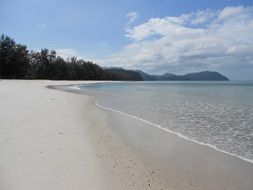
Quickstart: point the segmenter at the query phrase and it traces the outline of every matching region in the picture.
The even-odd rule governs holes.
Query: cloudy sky
[[[39,50],[43,48],[55,49],[60,55],[66,58],[72,56],[94,61],[102,66],[114,66],[132,69],[140,69],[149,73],[158,74],[169,72],[178,74],[206,70],[219,71],[233,80],[253,80],[253,0],[247,0],[163,0],[159,1],[149,0],[68,0],[0,0],[0,33],[11,36],[19,43],[26,44],[29,49]]]

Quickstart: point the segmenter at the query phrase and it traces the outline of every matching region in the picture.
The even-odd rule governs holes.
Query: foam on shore
[[[214,146],[209,144],[197,141],[193,139],[187,137],[179,133],[177,133],[167,128],[165,128],[157,124],[155,124],[151,122],[141,118],[135,116],[118,110],[107,107],[104,106],[99,104],[97,100],[95,103],[96,107],[97,106],[104,109],[115,112],[119,113],[128,117],[130,117],[141,121],[150,125],[158,128],[162,130],[170,133],[173,134],[177,135],[177,136],[186,140],[189,141],[205,146],[209,147],[215,150],[231,156],[236,157],[240,159],[248,162],[253,164],[253,160],[245,158],[241,156],[236,155],[225,151],[217,148],[217,147]]]

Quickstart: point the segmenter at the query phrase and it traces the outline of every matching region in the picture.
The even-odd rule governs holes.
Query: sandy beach
[[[39,190],[100,189],[203,189],[237,189],[252,190],[253,184],[252,178],[253,174],[253,165],[240,159],[183,139],[142,122],[136,119],[114,111],[104,109],[96,106],[93,98],[82,94],[78,94],[47,88],[50,85],[86,84],[88,81],[50,81],[0,80],[0,103],[1,107],[0,122],[0,146],[1,150],[0,163],[0,189],[7,190]]]
[[[70,93],[47,88],[48,85],[61,85],[87,83],[87,81],[36,81],[14,80],[0,80],[0,96],[1,112],[0,116],[1,124],[0,131],[1,139],[0,146],[1,150],[0,165],[0,189],[9,190],[50,189],[54,190],[73,189],[147,189],[151,187],[150,180],[152,173],[151,169],[140,156],[126,145],[116,134],[112,132],[107,120],[107,116],[105,112],[95,106],[93,100],[87,96]]]
[[[84,119],[87,105],[90,105],[90,100],[86,97],[74,94],[64,93],[54,90],[47,89],[45,86],[53,83],[49,81],[14,81],[0,81],[1,117],[1,125],[0,129],[1,139],[0,178],[0,189],[85,189],[104,189],[110,188],[104,173],[100,166],[100,162],[98,158],[97,153],[92,146],[85,130],[85,126],[90,125],[89,120]],[[111,185],[116,185],[116,181]],[[61,83],[66,85],[66,82]]]

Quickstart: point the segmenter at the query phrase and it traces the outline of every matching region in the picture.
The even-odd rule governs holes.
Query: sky
[[[220,72],[233,80],[253,80],[253,0],[137,0],[30,0],[0,0],[0,33],[14,38],[17,43],[25,44],[30,49],[38,51],[42,48],[55,49],[59,55],[65,58],[72,56],[92,61],[104,67],[114,66],[129,69],[139,69],[152,74],[158,74],[169,73],[182,74],[207,70]]]

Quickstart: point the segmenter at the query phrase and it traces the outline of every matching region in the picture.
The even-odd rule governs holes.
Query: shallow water
[[[104,83],[84,85],[78,86],[87,93],[95,97],[100,105],[124,112],[157,124],[174,132],[185,136],[196,141],[208,144],[226,152],[240,156],[247,159],[253,160],[253,82],[232,82],[227,82],[132,82]]]

